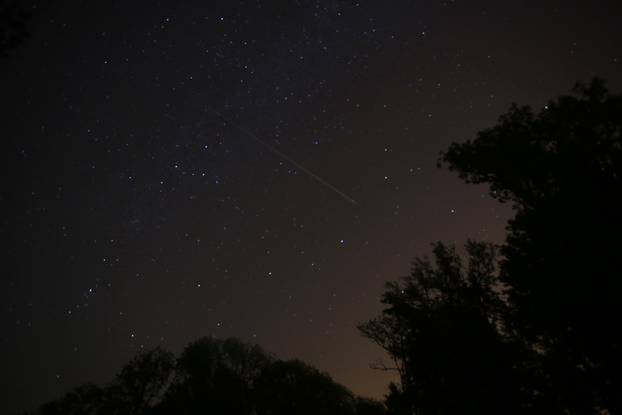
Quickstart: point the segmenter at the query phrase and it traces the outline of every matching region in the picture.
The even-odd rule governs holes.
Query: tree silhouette
[[[489,183],[492,196],[515,207],[516,215],[508,224],[508,235],[503,248],[500,278],[507,286],[512,313],[506,321],[526,349],[537,353],[540,359],[534,367],[534,375],[541,380],[531,395],[541,397],[532,404],[548,404],[555,412],[590,413],[606,410],[610,413],[619,413],[622,409],[620,399],[622,387],[621,370],[620,316],[622,311],[619,295],[622,284],[619,265],[619,238],[622,233],[620,197],[622,189],[622,96],[609,93],[601,80],[595,79],[588,85],[576,85],[573,96],[563,96],[549,103],[537,114],[529,107],[513,106],[494,127],[480,132],[475,140],[451,145],[440,161],[469,183]]]
[[[58,400],[43,405],[37,413],[41,415],[93,415],[102,413],[101,409],[104,405],[105,397],[105,391],[101,388],[92,384],[85,384],[76,388]]]
[[[355,403],[354,414],[361,415],[381,415],[386,413],[385,406],[380,402],[376,400],[367,398],[359,397],[355,397]]]
[[[258,415],[281,415],[296,414],[303,415],[322,414],[339,415],[353,414],[357,403],[353,395],[344,387],[336,383],[327,375],[300,361],[293,360],[289,361],[277,361],[264,368],[257,381],[256,395]]]
[[[388,282],[382,301],[386,306],[381,316],[359,326],[363,334],[386,350],[393,359],[402,385],[392,385],[387,401],[389,412],[403,414],[445,414],[468,413],[488,414],[511,413],[518,410],[518,396],[510,344],[506,344],[500,332],[501,317],[504,307],[497,278],[495,249],[492,245],[469,241],[465,247],[469,259],[466,268],[455,249],[440,243],[434,244],[434,258],[415,258],[410,275],[397,282]]]
[[[246,343],[234,338],[222,340],[211,338],[201,338],[187,346],[176,361],[171,353],[158,348],[140,353],[123,367],[113,382],[103,388],[88,383],[81,386],[57,400],[43,405],[33,414],[42,415],[123,415],[130,414],[153,415],[203,414],[207,413],[257,415],[299,414],[354,415],[380,415],[385,413],[384,407],[380,402],[355,396],[344,387],[336,383],[327,375],[300,361],[280,361],[269,355],[258,346]]]
[[[112,389],[119,397],[118,401],[122,407],[124,407],[127,414],[141,414],[148,408],[154,405],[162,395],[168,383],[175,368],[175,362],[173,354],[159,348],[141,353],[124,366],[118,375]]]
[[[6,54],[8,50],[15,48],[28,34],[25,23],[29,15],[20,6],[19,2],[4,0],[0,2],[0,56]]]
[[[30,36],[31,27],[31,20],[43,9],[47,8],[54,1],[50,0],[0,0],[0,58],[6,57],[9,53],[20,45],[25,40]]]
[[[272,358],[256,345],[248,345],[236,339],[229,339],[222,341],[210,338],[202,338],[188,345],[178,360],[177,371],[173,384],[162,405],[168,413],[173,409],[178,413],[195,413],[203,411],[214,411],[218,413],[249,414],[253,406],[251,396],[254,380],[264,366],[271,362]]]

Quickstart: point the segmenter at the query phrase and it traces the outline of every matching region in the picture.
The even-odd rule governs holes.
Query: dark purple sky
[[[390,379],[386,373],[369,370],[369,363],[383,356],[379,349],[360,336],[355,326],[379,313],[384,282],[408,273],[411,257],[429,253],[430,243],[437,240],[461,244],[468,238],[500,242],[510,210],[488,198],[485,188],[465,185],[449,172],[436,168],[437,155],[451,142],[474,138],[477,131],[491,126],[513,101],[541,108],[548,99],[569,91],[575,82],[601,76],[617,92],[622,88],[621,6],[610,1],[430,1],[211,1],[55,2],[35,13],[30,25],[32,36],[2,60],[0,87],[3,144],[7,153],[2,187],[4,259],[0,293],[0,348],[3,372],[1,389],[10,410],[30,408],[85,381],[106,382],[138,350],[160,345],[177,353],[190,341],[202,336],[237,337],[260,344],[280,358],[303,358],[359,394],[381,397]],[[324,184],[288,161],[288,157],[322,179]]]

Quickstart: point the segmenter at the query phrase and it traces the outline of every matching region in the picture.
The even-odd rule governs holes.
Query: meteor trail
[[[272,153],[285,160],[310,177],[322,185],[336,193],[345,200],[353,205],[360,206],[358,202],[345,193],[334,186],[321,177],[306,168],[298,162],[263,140],[251,131],[244,128],[230,121],[226,118],[218,111],[212,110],[215,114],[225,122],[266,148]]]

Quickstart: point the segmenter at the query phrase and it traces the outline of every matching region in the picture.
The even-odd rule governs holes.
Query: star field
[[[459,244],[470,238],[500,243],[511,209],[490,199],[486,188],[465,185],[455,175],[436,167],[437,155],[451,142],[473,138],[478,131],[491,126],[512,102],[542,107],[547,100],[596,75],[606,79],[613,91],[622,87],[622,39],[619,35],[620,6],[613,2],[546,2],[438,1],[355,2],[317,1],[142,2],[54,2],[39,6],[31,22],[31,37],[2,61],[1,95],[2,135],[6,153],[2,197],[5,271],[0,292],[1,347],[5,374],[2,387],[11,410],[28,408],[86,381],[105,382],[138,350],[159,345],[178,353],[186,343],[201,336],[236,337],[257,343],[280,357],[305,359],[361,395],[381,397],[391,377],[368,366],[384,355],[358,332],[355,325],[379,313],[383,284],[408,272],[411,257],[429,253],[431,242],[438,240]]]

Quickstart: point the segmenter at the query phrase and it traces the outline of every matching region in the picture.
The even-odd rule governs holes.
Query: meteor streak
[[[273,146],[261,139],[251,131],[241,126],[230,121],[219,112],[214,110],[212,110],[215,114],[225,122],[256,142],[260,144],[279,157],[285,160],[325,187],[331,190],[337,194],[342,198],[353,205],[360,206],[358,202],[342,191],[321,177],[311,171],[292,158],[282,152]]]

